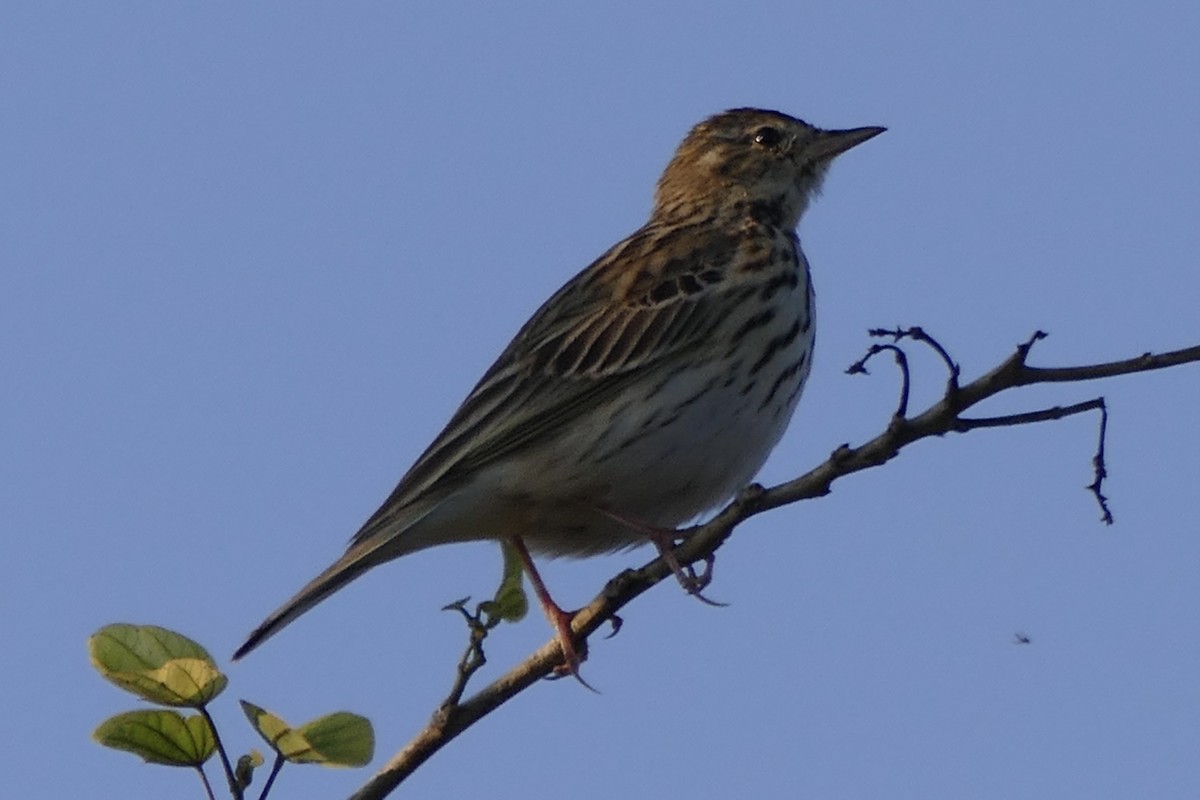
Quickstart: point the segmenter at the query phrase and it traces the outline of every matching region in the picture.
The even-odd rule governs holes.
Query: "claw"
[[[711,554],[705,557],[705,570],[697,576],[693,565],[681,568],[673,553],[670,543],[659,548],[660,554],[671,568],[677,579],[686,592],[705,604],[715,607],[727,607],[728,603],[712,600],[704,595],[703,590],[711,583],[715,556]]]
[[[703,591],[711,581],[715,556],[711,554],[705,557],[705,570],[698,576],[691,564],[684,568],[674,554],[675,540],[683,537],[680,531],[674,529],[651,526],[604,509],[597,509],[603,514],[613,520],[643,533],[655,546],[659,554],[685,591],[705,604],[716,607],[724,607],[728,604],[712,600],[703,595]]]
[[[693,565],[689,565],[683,570],[683,574],[675,573],[686,591],[705,604],[716,607],[728,607],[728,603],[711,600],[703,595],[702,591],[711,583],[715,561],[715,555],[709,554],[704,559],[705,567],[703,572],[697,575]]]
[[[571,623],[576,613],[564,611],[551,600],[548,605],[543,603],[543,608],[555,629],[559,645],[563,653],[564,663],[554,668],[550,679],[557,679],[569,676],[573,677],[583,686],[596,694],[600,693],[581,676],[579,668],[587,656],[587,641],[582,639],[576,647]]]

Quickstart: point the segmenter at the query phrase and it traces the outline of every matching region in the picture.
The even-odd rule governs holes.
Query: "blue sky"
[[[261,618],[338,554],[526,317],[563,281],[644,220],[658,173],[691,124],[728,106],[771,106],[829,128],[884,124],[890,131],[840,159],[800,230],[818,288],[818,357],[800,410],[762,478],[779,482],[880,431],[895,402],[895,375],[881,363],[870,378],[843,376],[876,325],[919,324],[939,337],[971,376],[1001,360],[1037,327],[1051,332],[1032,362],[1075,365],[1199,342],[1200,8],[1180,2],[1075,3],[743,3],[704,12],[687,3],[339,4],[6,3],[0,10],[0,366],[0,509],[7,554],[0,567],[6,796],[200,796],[193,777],[100,749],[87,738],[98,721],[135,703],[90,672],[83,642],[102,623],[128,621],[174,626],[226,657]],[[564,792],[572,797],[1194,797],[1200,788],[1200,589],[1195,497],[1200,367],[1092,384],[1033,389],[986,407],[1001,414],[1106,394],[1111,406],[1108,491],[1118,524],[1105,529],[1087,492],[1096,418],[924,441],[884,468],[839,482],[831,496],[755,518],[720,552],[710,609],[665,583],[628,610],[620,636],[594,644],[585,672],[599,696],[566,681],[539,686],[443,751],[410,781],[422,798]],[[230,670],[231,687],[214,709],[236,750],[257,744],[234,703],[241,696],[297,722],[344,707],[374,719],[381,762],[423,724],[449,685],[465,631],[440,605],[493,589],[500,561],[493,545],[429,550],[374,571]],[[650,558],[640,551],[598,560],[548,563],[543,574],[565,606],[584,602],[616,571]],[[278,780],[278,798],[344,796],[368,774],[289,767]],[[550,635],[534,613],[493,636],[491,678]],[[916,356],[918,406],[941,389],[938,363]]]

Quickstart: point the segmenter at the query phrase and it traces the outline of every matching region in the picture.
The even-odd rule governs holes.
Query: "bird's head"
[[[865,127],[843,130],[823,130],[780,112],[742,107],[715,115],[696,125],[683,140],[658,183],[654,214],[658,218],[680,219],[743,207],[783,228],[795,228],[811,197],[819,190],[825,171],[836,156],[886,130],[881,127]]]

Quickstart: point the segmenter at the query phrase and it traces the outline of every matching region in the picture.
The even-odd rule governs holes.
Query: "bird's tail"
[[[238,660],[327,597],[373,567],[440,542],[436,535],[421,535],[415,527],[437,504],[436,500],[428,498],[423,502],[406,507],[406,514],[383,513],[389,509],[387,505],[373,516],[353,539],[346,553],[305,586],[256,628],[234,654],[233,659]]]
[[[379,544],[368,540],[352,547],[339,559],[306,585],[289,600],[269,616],[255,629],[233,655],[235,661],[244,656],[300,616],[336,591],[374,566],[388,559],[378,557]]]

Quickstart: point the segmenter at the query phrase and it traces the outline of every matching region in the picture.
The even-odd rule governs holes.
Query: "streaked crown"
[[[719,212],[742,206],[753,207],[756,213],[766,216],[781,227],[795,228],[811,197],[819,190],[825,171],[836,156],[886,130],[880,126],[840,130],[824,130],[780,112],[743,107],[718,114],[696,125],[683,140],[659,181],[654,212],[656,219],[676,219]]]

